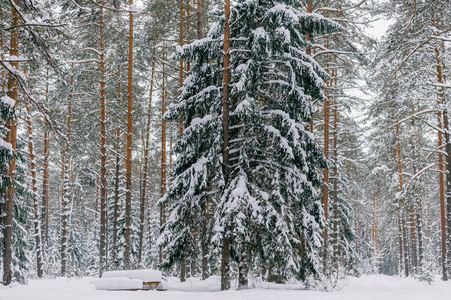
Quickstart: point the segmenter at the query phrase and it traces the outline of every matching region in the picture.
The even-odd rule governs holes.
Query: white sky
[[[369,28],[366,29],[367,34],[373,37],[379,38],[383,36],[393,22],[394,21],[389,20],[381,19],[371,23]]]

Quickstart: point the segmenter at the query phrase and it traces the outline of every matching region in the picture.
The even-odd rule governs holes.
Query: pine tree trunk
[[[144,134],[145,133],[141,132],[142,144],[142,150],[143,148],[142,156],[139,162],[138,161],[139,167],[139,205],[140,213],[139,217],[138,250],[138,258],[137,267],[141,267],[143,248],[144,227],[145,213],[145,206],[143,194],[144,185],[143,184],[143,169],[145,150],[145,141]]]
[[[43,253],[42,248],[40,226],[40,220],[37,190],[37,185],[36,166],[34,149],[33,134],[31,119],[31,112],[30,107],[28,102],[25,102],[27,113],[27,120],[29,139],[30,170],[32,179],[32,197],[33,201],[34,221],[33,219],[35,236],[36,250],[37,270],[37,274],[40,279],[43,274],[43,264],[42,255]]]
[[[162,197],[166,190],[166,122],[163,117],[162,120],[161,148],[160,179],[160,197]],[[163,47],[163,59],[162,72],[163,70],[162,79],[162,117],[163,116],[166,111],[166,83],[165,64],[164,62],[166,58],[166,53],[165,55],[166,47],[163,41],[164,46]],[[160,205],[160,227],[165,223],[166,214],[164,205]],[[161,264],[163,260],[163,250],[160,245],[159,254],[159,260]]]
[[[238,273],[239,278],[238,279],[238,289],[240,290],[249,288],[248,287],[248,255],[246,247],[244,245],[241,250],[240,257]]]
[[[418,193],[418,202],[416,212],[416,214],[411,217],[416,218],[416,225],[418,238],[417,242],[418,246],[418,260],[417,265],[420,269],[421,268],[423,259],[424,257],[423,243],[422,220],[422,209],[421,190],[419,190]],[[416,153],[416,149],[419,147],[418,142],[413,142],[413,152],[414,156],[413,167],[413,174],[415,175],[417,172],[416,157],[417,157]],[[412,120],[412,127],[415,129],[416,122],[414,117]],[[412,109],[412,115],[416,114],[415,113],[415,107],[413,104]]]
[[[9,163],[8,176],[11,179],[6,196],[6,201],[4,213],[5,214],[4,221],[5,226],[3,240],[4,238],[3,259],[3,284],[8,285],[11,283],[13,275],[12,268],[12,245],[13,223],[13,210],[14,204],[15,184],[16,162],[14,156]],[[10,122],[7,122],[6,126],[8,130],[6,141],[11,144],[13,151],[16,151],[17,137],[17,120],[15,119]],[[17,29],[13,29],[11,32],[10,43],[10,56],[19,56],[19,38]],[[18,85],[15,79],[11,74],[8,81],[8,96],[17,102],[18,98]],[[19,26],[19,21],[18,12],[12,7],[12,27]],[[11,62],[11,66],[16,69],[18,68],[18,62]],[[17,4],[18,0],[12,0]]]
[[[203,23],[202,4],[202,0],[197,0],[197,37],[198,39],[202,39],[203,37]]]
[[[361,232],[360,215],[360,210],[358,205],[357,208],[357,214],[356,212],[357,218],[357,223],[358,241],[358,252],[359,258],[361,255]]]
[[[48,122],[45,118],[44,128],[43,151],[43,181],[42,204],[42,219],[42,242],[44,246],[48,246],[48,242],[49,214],[49,135]],[[49,71],[47,67],[47,78],[45,94],[46,104],[48,104],[49,85],[48,82]]]
[[[229,90],[230,72],[229,68],[230,62],[230,55],[229,51],[230,43],[230,29],[229,25],[230,11],[230,0],[225,0],[225,16],[224,39],[223,85],[223,142],[222,153],[223,163],[222,168],[225,186],[228,186],[229,182]],[[226,290],[230,289],[230,268],[229,264],[230,260],[230,237],[225,235],[222,246],[221,275],[221,290]]]
[[[307,13],[313,13],[313,0],[310,0],[307,6]],[[311,41],[311,33],[308,31],[306,31],[306,41],[309,42]],[[311,47],[307,46],[306,50],[306,54],[310,56],[312,55]],[[314,128],[313,117],[310,123],[310,132],[314,133],[313,132]]]
[[[209,278],[208,271],[208,233],[210,229],[209,226],[210,222],[209,205],[209,198],[207,195],[206,204],[204,208],[203,208],[201,217],[203,224],[201,229],[200,238],[202,257],[201,262],[202,276],[202,280]],[[197,0],[197,39],[203,39],[203,19],[202,4],[203,0]]]
[[[125,220],[125,234],[124,269],[129,270],[131,267],[131,208],[132,186],[132,131],[133,127],[132,123],[133,103],[133,88],[132,90],[133,82],[133,13],[129,12],[129,35],[128,64],[128,74],[127,119],[127,134],[126,167],[126,197]],[[130,0],[130,5],[133,5],[133,0]]]
[[[329,260],[328,256],[329,240],[328,234],[329,204],[329,168],[325,168],[323,172],[324,187],[322,192],[323,200],[323,206],[325,219],[325,223],[323,235],[324,243],[323,256],[323,260],[325,271],[328,272],[328,266]],[[327,89],[326,91],[326,96],[327,98],[324,103],[324,154],[327,160],[329,160],[329,123],[330,119],[329,114],[329,97]]]
[[[118,119],[116,130],[116,142],[115,149],[116,153],[115,170],[114,196],[114,204],[113,227],[113,234],[112,257],[112,262],[116,264],[117,254],[117,242],[118,220],[120,212],[119,197],[120,173],[120,130],[119,121]],[[121,93],[120,72],[120,65],[117,75],[118,84],[117,95],[118,109],[120,109],[121,99]]]
[[[146,139],[144,145],[144,152],[143,175],[142,186],[140,206],[140,225],[139,248],[139,263],[141,263],[143,242],[144,236],[144,221],[146,199],[147,183],[148,172],[149,144],[150,138],[151,116],[151,111],[153,88],[154,83],[155,63],[156,41],[156,31],[154,34],[154,46],[152,56],[152,64],[151,75],[150,90],[148,108],[147,118]]]
[[[443,155],[438,151],[439,161],[439,176],[440,204],[441,224],[442,268],[442,277],[443,281],[448,281],[447,251],[447,226],[451,220],[447,220],[445,203],[451,201],[451,193],[448,194],[449,189],[451,190],[450,184],[447,184],[444,180],[446,170],[446,166],[443,159]],[[434,51],[436,62],[436,68],[437,82],[440,84],[444,84],[443,67],[441,59],[441,51],[438,42],[434,47]],[[446,108],[443,112],[443,124],[442,121],[442,112],[438,111],[438,119],[439,129],[442,129],[442,123],[445,130],[445,151],[448,151],[449,139],[449,135],[447,140],[446,134],[449,128],[445,122],[448,123]],[[439,88],[437,97],[439,106],[446,105],[445,100],[444,92],[443,88]],[[442,151],[443,141],[442,132],[438,131],[438,149]],[[436,22],[433,16],[432,21],[432,25],[437,28]],[[445,197],[445,185],[446,187],[447,194]],[[449,156],[446,161],[451,160]],[[447,152],[448,157],[451,153]],[[450,197],[449,201],[448,201],[448,197]]]
[[[408,277],[409,275],[409,262],[408,258],[407,239],[407,234],[405,222],[403,215],[403,202],[401,199],[400,203],[399,208],[400,227],[402,231],[401,235],[402,243],[399,244],[403,246],[400,252],[404,257],[404,266],[405,276]],[[399,192],[402,192],[403,188],[403,176],[401,148],[400,126],[397,120],[396,132],[397,136],[397,155],[398,165],[399,187]]]
[[[66,140],[63,145],[64,145],[63,158],[63,183],[62,192],[61,215],[61,249],[60,253],[61,257],[61,276],[66,276],[67,260],[67,253],[68,239],[69,229],[70,199],[69,195],[70,191],[70,169],[69,165],[70,161],[70,153],[71,133],[72,111],[72,97],[73,93],[74,73],[74,63],[72,63],[71,72],[71,81],[69,97],[68,110],[67,129]]]
[[[184,44],[184,29],[183,25],[184,19],[184,1],[182,0],[180,2],[180,22],[179,39],[179,43],[182,48]],[[183,59],[180,59],[179,70],[179,88],[183,87],[184,73],[184,63]],[[180,272],[180,281],[185,283],[186,279],[186,261],[184,258],[181,263]],[[181,116],[180,115],[179,126],[180,135],[182,135],[183,131],[183,125]]]
[[[99,19],[100,29],[100,74],[101,78],[100,87],[100,126],[101,124],[100,133],[101,137],[100,146],[101,144],[100,153],[101,158],[100,167],[100,213],[101,217],[100,228],[100,249],[99,272],[99,277],[101,277],[103,272],[106,270],[107,260],[107,217],[108,213],[107,200],[107,174],[106,163],[107,159],[106,148],[106,120],[105,93],[105,60],[103,40],[103,31],[104,27],[103,18],[103,6],[101,6]]]
[[[402,212],[398,211],[398,234],[399,252],[399,274],[401,275],[403,268],[403,246],[402,228],[401,223],[401,213]]]
[[[443,281],[448,281],[447,266],[447,222],[445,202],[445,180],[444,182],[445,170],[446,170],[444,162],[443,156],[440,152],[438,153],[439,159],[439,180],[440,202],[441,226],[441,242],[442,250],[441,254],[442,262],[442,277]],[[440,51],[438,47],[435,47],[434,49],[436,56],[436,63],[437,77],[438,83],[443,84],[443,71],[440,59]],[[443,136],[441,130],[438,133],[438,146],[440,150],[442,150],[443,142]],[[442,88],[438,95],[439,105],[444,105],[444,96]],[[440,110],[438,113],[438,124],[439,129],[442,129],[442,113]],[[443,112],[446,113],[446,110]]]
[[[419,258],[418,262],[418,266],[421,268],[424,257],[423,241],[422,222],[422,202],[421,197],[419,200],[417,212],[416,217],[417,221],[418,241],[418,258]]]
[[[445,186],[446,184],[446,190],[445,199],[443,204],[445,212],[441,217],[442,227],[441,227],[444,232],[442,234],[442,239],[446,240],[446,245],[444,245],[442,240],[442,248],[443,269],[443,280],[447,282],[448,278],[447,272],[449,267],[448,264],[451,263],[451,241],[447,238],[451,237],[451,172],[449,172],[451,164],[451,140],[449,130],[449,122],[445,99],[444,87],[439,88],[437,97],[440,105],[444,106],[443,113],[443,125],[445,141],[446,163],[443,168],[445,171],[446,177]],[[443,74],[443,68],[441,58],[441,52],[439,47],[437,44],[434,49],[436,57],[437,82],[440,84],[445,84],[445,78]],[[445,175],[440,175],[444,177]],[[442,207],[442,200],[441,205]]]
[[[403,216],[402,217],[402,227],[403,233],[404,259],[404,263],[405,267],[404,272],[405,270],[405,276],[408,277],[410,273],[409,257],[408,246],[408,242],[407,229],[406,222]]]
[[[414,205],[411,205],[411,239],[412,259],[412,263],[413,271],[415,271],[418,266],[417,246],[417,236],[416,232],[417,228],[416,227],[415,216],[415,212]]]
[[[333,172],[334,180],[333,182],[334,212],[333,228],[334,232],[334,259],[336,272],[340,271],[339,270],[339,240],[338,223],[339,219],[338,192],[338,104],[336,101],[334,104],[334,132],[333,130],[334,138],[333,144],[334,150],[334,165]]]

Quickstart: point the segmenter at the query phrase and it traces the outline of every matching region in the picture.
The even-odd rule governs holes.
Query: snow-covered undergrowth
[[[232,290],[223,292],[219,291],[220,283],[218,277],[212,277],[205,281],[190,278],[184,283],[180,283],[177,278],[170,278],[168,284],[168,290],[163,292],[153,291],[99,291],[94,289],[93,283],[95,279],[91,278],[74,279],[62,278],[38,280],[30,280],[28,285],[12,285],[8,287],[0,286],[0,300],[102,300],[124,300],[128,299],[139,300],[143,299],[162,300],[227,300],[231,299],[236,300],[330,300],[423,300],[427,299],[440,300],[449,300],[451,296],[451,282],[443,282],[438,278],[430,285],[425,282],[420,282],[412,278],[406,278],[390,277],[382,275],[375,275],[358,278],[349,278],[340,282],[335,290],[331,292],[324,292],[305,290],[300,284],[291,284],[283,285],[254,282],[255,288],[240,291]]]

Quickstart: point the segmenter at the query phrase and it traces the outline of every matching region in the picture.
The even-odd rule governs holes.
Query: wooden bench
[[[160,283],[161,282],[143,282],[143,290],[154,290],[158,289],[158,287]]]
[[[134,270],[112,271],[108,271],[103,273],[102,278],[119,278],[138,279],[142,281],[141,289],[146,290],[165,290],[164,285],[160,284],[163,280],[161,271],[148,269],[142,270]]]

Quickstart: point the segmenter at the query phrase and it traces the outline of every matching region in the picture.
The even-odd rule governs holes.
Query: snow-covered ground
[[[447,300],[451,299],[451,282],[442,282],[438,279],[430,285],[424,282],[420,282],[412,278],[403,278],[376,275],[372,276],[364,276],[360,278],[349,278],[340,282],[337,288],[332,292],[324,292],[305,290],[299,285],[270,285],[263,283],[254,283],[255,288],[240,291],[232,290],[223,292],[219,292],[219,278],[213,277],[203,282],[196,279],[189,278],[185,283],[178,282],[177,278],[171,278],[168,283],[168,291],[99,291],[94,289],[93,283],[95,279],[91,278],[73,279],[64,278],[37,280],[30,280],[29,285],[13,285],[9,287],[0,286],[0,300],[125,300],[129,299],[138,300],[145,299],[160,300],[232,300],[322,300],[421,300]]]

